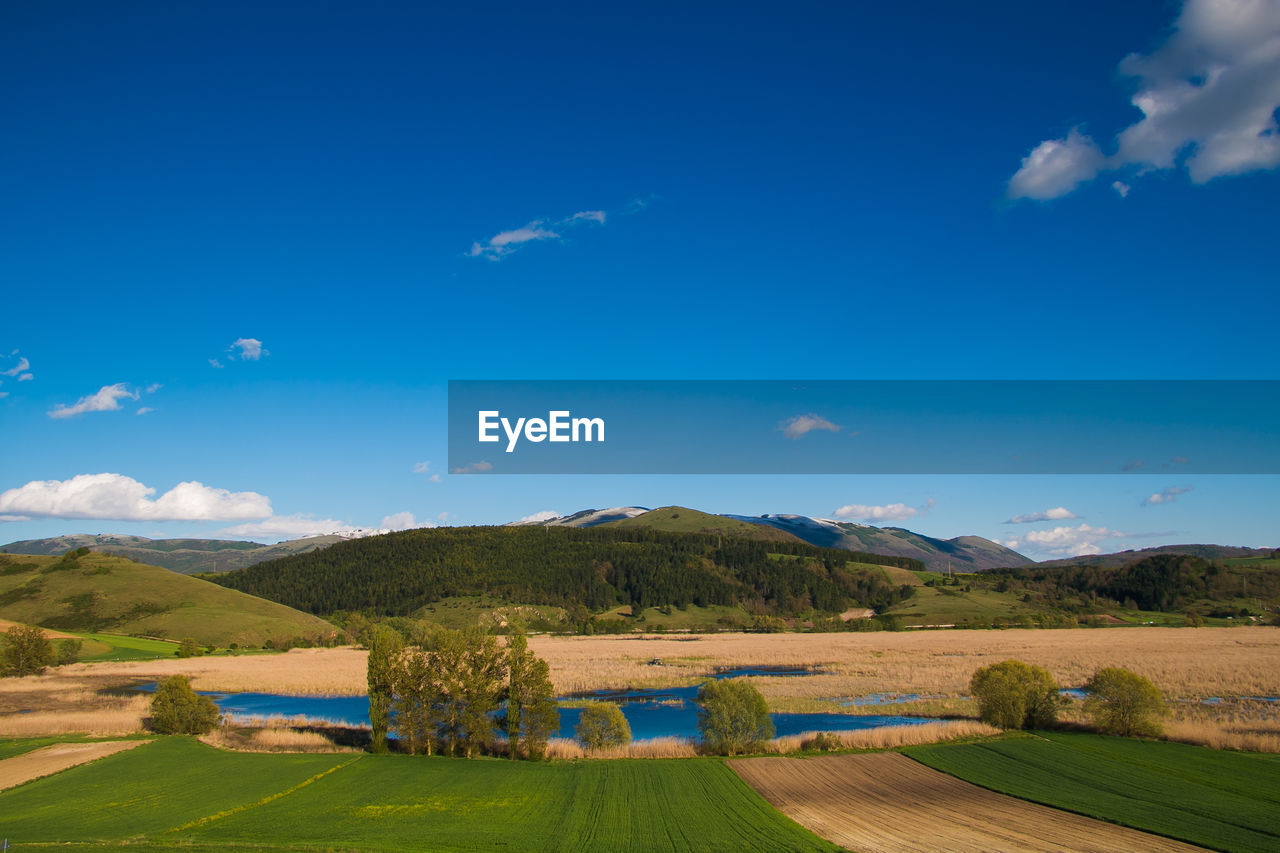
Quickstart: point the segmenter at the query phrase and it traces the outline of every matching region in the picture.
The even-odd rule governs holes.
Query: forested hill
[[[407,615],[447,596],[492,595],[527,604],[546,604],[599,610],[621,604],[637,606],[742,605],[767,614],[794,614],[812,609],[835,614],[850,606],[883,607],[909,596],[911,589],[892,586],[880,569],[859,562],[921,569],[919,561],[815,547],[804,543],[755,541],[724,536],[637,529],[530,527],[460,527],[407,531],[338,543],[326,549],[265,562],[236,572],[206,576],[211,581],[316,614],[367,610],[386,615]]]

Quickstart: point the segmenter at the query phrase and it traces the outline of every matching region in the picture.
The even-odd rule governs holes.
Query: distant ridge
[[[507,526],[558,526],[587,528],[607,523],[628,519],[649,512],[648,508],[640,507],[615,507],[604,509],[589,509],[580,511],[568,516],[561,516],[545,520],[509,522]]]
[[[52,538],[18,541],[0,547],[11,554],[57,556],[85,546],[98,553],[114,555],[185,574],[193,574],[239,570],[264,561],[301,553],[305,553],[343,541],[348,537],[335,534],[311,537],[283,542],[274,545],[232,540],[198,539],[150,539],[145,537],[115,534],[73,534]]]
[[[1147,557],[1163,555],[1177,555],[1194,556],[1209,560],[1268,557],[1280,550],[1269,548],[1254,548],[1205,544],[1176,544],[1097,555],[1088,555],[1037,562],[1038,567],[1085,566],[1107,568],[1117,568]]]

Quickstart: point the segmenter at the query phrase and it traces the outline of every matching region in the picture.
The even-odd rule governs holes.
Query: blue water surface
[[[564,698],[610,701],[618,704],[631,727],[633,738],[637,740],[665,737],[697,738],[697,685],[682,687],[622,691],[598,691]],[[370,725],[366,696],[293,696],[263,693],[227,693],[205,692],[231,719],[278,716],[288,718],[300,716],[338,726],[358,727]],[[827,713],[773,713],[772,717],[778,737],[812,731],[842,732],[933,722],[930,718],[895,715],[862,716]],[[813,670],[798,668],[745,667],[723,670],[711,676],[718,679],[745,676],[799,676],[813,674]],[[559,737],[572,738],[582,712],[582,708],[561,708]],[[152,691],[156,685],[150,684],[139,689]]]

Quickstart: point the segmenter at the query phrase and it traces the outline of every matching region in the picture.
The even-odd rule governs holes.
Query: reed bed
[[[820,736],[828,745],[835,743],[842,749],[886,749],[936,743],[967,738],[991,736],[1000,734],[1002,730],[980,722],[964,720],[934,722],[919,725],[897,726],[846,732],[809,732],[776,738],[772,742],[774,752],[784,754],[813,749]]]
[[[693,757],[699,754],[696,744],[687,738],[671,737],[663,737],[636,741],[622,747],[596,750],[586,750],[575,740],[564,738],[553,738],[548,742],[547,757],[554,760],[642,758],[648,759]]]
[[[282,654],[198,657],[194,658],[74,664],[56,670],[69,676],[107,676],[136,682],[153,681],[175,674],[188,676],[196,690],[223,692],[264,692],[289,695],[334,696],[364,695],[367,690],[366,651],[351,647],[294,649]]]
[[[94,707],[66,710],[44,710],[0,715],[0,737],[28,737],[49,735],[80,734],[95,736],[115,736],[143,732],[143,719],[149,714],[149,698],[140,697],[97,697]]]
[[[360,752],[358,748],[338,745],[319,732],[297,729],[284,725],[270,725],[263,728],[244,730],[222,726],[199,738],[202,742],[220,749],[243,752],[298,753],[343,753]]]

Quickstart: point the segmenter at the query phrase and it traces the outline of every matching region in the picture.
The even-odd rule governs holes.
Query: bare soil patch
[[[37,778],[49,775],[74,766],[85,763],[150,742],[146,740],[55,744],[0,761],[0,790],[4,790]]]
[[[984,789],[931,769],[895,752],[796,759],[771,757],[729,760],[728,765],[781,812],[824,838],[849,849],[871,853],[908,853],[947,850],[956,853],[986,853],[990,851],[1051,851],[1055,853],[1111,853],[1116,850],[1189,851],[1201,849],[1172,840],[1028,802]]]

